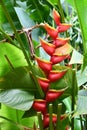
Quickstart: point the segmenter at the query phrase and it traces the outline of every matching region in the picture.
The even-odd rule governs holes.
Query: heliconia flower
[[[46,99],[44,99],[48,102],[52,102],[57,99],[63,94],[66,89],[57,90],[53,89],[49,89],[46,94]]]
[[[46,114],[43,119],[43,122],[44,128],[50,127],[49,126],[50,119],[49,114]],[[52,114],[52,120],[53,124],[56,123],[57,119],[57,115],[56,114]]]
[[[63,46],[64,44],[69,43],[67,42],[71,39],[69,38],[58,38],[60,37],[56,38],[56,40],[54,40],[54,45],[57,47]]]
[[[38,81],[42,89],[42,90],[46,92],[48,89],[50,84],[50,80],[46,78],[44,78],[38,77]]]
[[[67,43],[66,44],[60,47],[56,48],[54,53],[52,54],[57,56],[61,56],[65,55],[70,54],[73,49],[71,45]]]
[[[43,119],[43,122],[44,128],[48,128],[49,126],[50,120],[50,116],[47,112],[47,115],[46,113]],[[53,113],[52,116],[52,121],[53,125],[56,124],[57,119],[57,115]],[[61,115],[60,120],[63,120],[65,118],[64,115]]]
[[[53,55],[50,60],[52,63],[53,64],[55,64],[59,63],[68,58],[69,55],[57,56]]]
[[[53,15],[55,23],[58,25],[60,24],[60,16],[58,12],[54,9],[53,10]]]
[[[70,24],[60,23],[58,27],[58,33],[64,32],[68,30],[72,25]]]
[[[47,42],[44,40],[40,38],[40,42],[44,50],[50,55],[52,55],[54,53],[55,49],[55,45],[52,44]]]
[[[56,70],[52,70],[49,72],[48,79],[51,81],[49,82],[54,82],[60,79],[64,76],[67,71],[67,70],[60,71]]]
[[[69,125],[68,127],[67,125],[65,130],[69,130]]]
[[[43,114],[47,113],[46,112],[46,100],[38,99],[36,100],[35,100],[32,106],[34,110],[38,111],[36,112],[41,112]]]
[[[58,29],[56,29],[52,27],[46,23],[45,22],[44,27],[49,35],[54,39],[56,39],[58,35]]]
[[[46,61],[47,60],[43,60],[38,57],[36,57],[36,60],[40,68],[46,73],[48,73],[52,68],[52,62]]]

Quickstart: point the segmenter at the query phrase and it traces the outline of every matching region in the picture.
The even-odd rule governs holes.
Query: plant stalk
[[[72,104],[71,109],[74,113],[75,107],[75,91],[77,84],[76,78],[76,74],[75,70],[73,70],[72,79],[73,79],[72,86]],[[74,130],[74,116],[71,121],[71,130]]]
[[[83,130],[83,125],[82,120],[82,116],[80,114],[80,118],[81,130]]]
[[[53,129],[52,117],[53,109],[53,105],[51,104],[49,104],[49,116],[50,120],[49,125],[50,130],[54,130]]]
[[[59,105],[58,103],[57,112],[57,121],[56,126],[56,130],[61,130],[61,119],[60,121],[62,108],[62,103],[60,103]]]
[[[42,117],[41,112],[37,112],[38,119],[40,130],[44,130],[42,119]]]

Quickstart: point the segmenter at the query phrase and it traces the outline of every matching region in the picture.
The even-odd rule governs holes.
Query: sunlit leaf
[[[70,60],[69,64],[82,64],[83,62],[83,55],[82,55],[77,51],[74,49]]]
[[[82,70],[84,70],[87,65],[87,13],[86,15],[87,9],[87,1],[85,0],[84,0],[80,2],[78,1],[80,0],[74,0],[74,2],[76,9],[78,17],[79,20],[82,33],[83,42],[84,54],[83,62],[83,66]]]
[[[78,86],[80,86],[87,82],[87,66],[83,72],[82,73],[80,69],[77,73],[77,78]]]
[[[25,59],[22,51],[18,48],[13,45],[12,45],[8,43],[0,43],[0,76],[2,76],[6,74],[11,68],[6,59],[5,57],[6,55],[9,59],[14,68],[21,66],[26,66],[27,64],[26,60]]]

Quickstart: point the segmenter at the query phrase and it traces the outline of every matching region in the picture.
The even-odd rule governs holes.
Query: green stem
[[[50,130],[53,130],[53,126],[52,117],[53,109],[53,105],[51,104],[49,104],[49,116],[50,120],[49,125]]]
[[[44,130],[42,119],[42,117],[41,112],[39,112],[37,113],[38,119],[40,130]]]
[[[25,49],[23,45],[23,43],[17,31],[16,30],[16,29],[10,15],[3,1],[4,0],[0,0],[0,2],[2,6],[4,12],[11,26],[18,41],[22,50],[26,60],[29,66],[29,69],[32,71],[33,75],[35,73],[32,65],[31,64]],[[34,80],[37,88],[39,92],[41,97],[43,98],[44,96],[44,94],[41,88],[38,83],[36,76],[34,75]]]
[[[75,70],[73,70],[72,79],[73,79],[72,84],[72,103],[71,110],[74,111],[75,109],[75,92],[77,84],[76,78],[76,74]],[[72,126],[71,130],[74,130],[74,116],[71,121],[71,128]]]
[[[14,71],[14,67],[11,62],[7,55],[4,55],[12,71],[13,69]]]
[[[87,115],[85,115],[85,119],[84,123],[85,121],[84,125],[84,129],[87,130]]]
[[[80,118],[81,130],[83,130],[83,125],[82,120],[82,116],[80,114]]]
[[[61,15],[61,19],[64,24],[65,20],[64,14],[60,0],[58,0],[58,7]]]
[[[56,126],[56,130],[61,130],[61,119],[60,121],[62,108],[62,103],[60,103],[59,105],[58,103],[57,112],[57,121]]]

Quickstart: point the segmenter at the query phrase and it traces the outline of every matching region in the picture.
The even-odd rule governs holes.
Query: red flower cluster
[[[36,111],[40,111],[43,115],[43,123],[45,128],[49,126],[49,114],[47,114],[47,107],[46,107],[48,102],[52,102],[57,99],[64,93],[65,89],[60,90],[50,89],[49,87],[51,82],[54,82],[60,79],[64,76],[67,71],[67,70],[60,71],[58,70],[53,70],[52,66],[55,64],[62,62],[64,60],[69,57],[71,50],[72,52],[72,47],[68,44],[69,38],[62,38],[58,37],[58,33],[64,32],[70,28],[72,26],[69,24],[64,24],[60,22],[60,16],[56,10],[54,8],[53,13],[53,15],[55,23],[56,23],[57,27],[56,29],[50,26],[46,23],[45,22],[44,27],[49,35],[53,40],[53,44],[51,43],[49,43],[44,40],[40,38],[40,41],[41,45],[45,51],[50,57],[50,61],[43,60],[38,57],[36,57],[36,62],[37,60],[38,65],[44,72],[46,76],[46,78],[38,77],[38,81],[41,87],[45,94],[45,96],[44,100],[40,99],[35,100],[33,104],[33,107]],[[57,119],[55,114],[54,116],[53,114],[53,123],[55,123]]]

